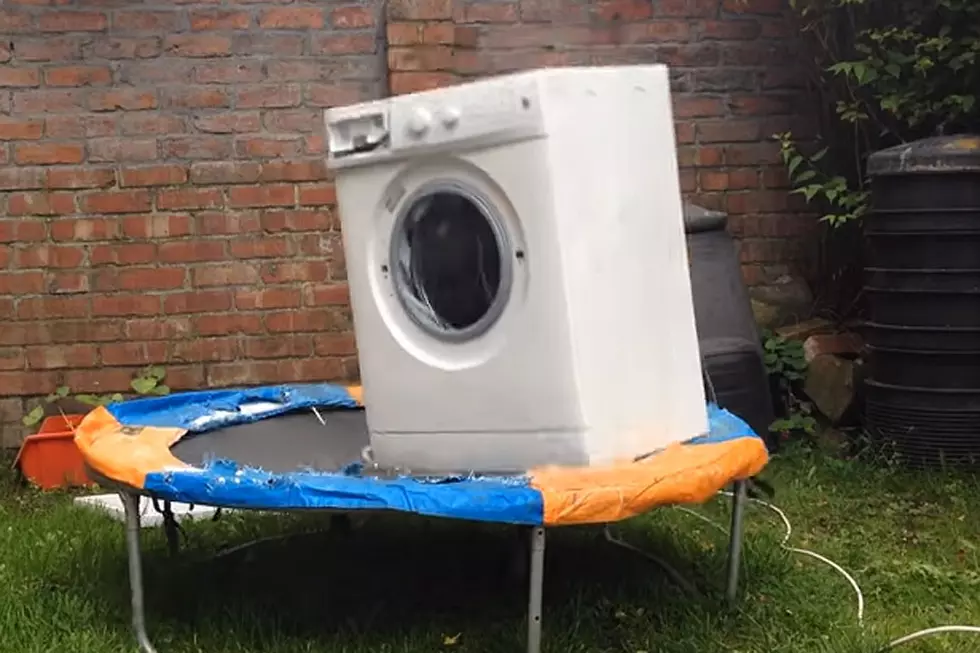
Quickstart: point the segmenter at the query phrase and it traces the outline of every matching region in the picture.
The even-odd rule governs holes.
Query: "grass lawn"
[[[876,468],[797,449],[774,459],[765,475],[777,489],[774,502],[786,511],[795,529],[790,545],[816,550],[848,569],[862,587],[866,601],[863,629],[857,624],[856,595],[845,579],[823,563],[779,548],[785,530],[777,516],[759,505],[748,506],[743,594],[738,610],[726,611],[723,600],[726,536],[681,510],[665,509],[617,526],[618,535],[667,559],[702,589],[703,599],[688,598],[650,562],[598,540],[591,529],[552,530],[546,564],[544,644],[545,652],[751,653],[872,652],[902,635],[939,624],[980,624],[980,480],[974,477],[926,475]],[[526,589],[503,573],[503,554],[513,542],[513,529],[397,516],[376,517],[347,535],[323,533],[329,519],[315,515],[225,514],[220,521],[188,527],[189,542],[179,557],[169,558],[161,529],[144,530],[148,628],[160,652],[439,652],[483,653],[523,651]],[[128,587],[122,525],[107,518],[74,508],[66,494],[43,494],[18,487],[9,475],[0,482],[0,651],[15,653],[104,653],[136,650],[129,631]],[[980,637],[966,633],[925,638],[895,649],[901,652],[980,651]],[[260,545],[217,561],[207,559],[217,550],[258,537],[287,532],[308,535]],[[694,509],[726,525],[728,501],[721,498]]]

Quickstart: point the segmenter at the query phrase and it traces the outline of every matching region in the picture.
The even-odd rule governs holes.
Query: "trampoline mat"
[[[260,469],[274,473],[285,473],[304,470],[335,472],[360,459],[363,448],[369,444],[369,434],[364,409],[321,410],[320,415],[326,423],[322,424],[313,411],[308,409],[253,422],[224,427],[201,433],[188,433],[170,449],[173,456],[185,463],[200,467],[215,459],[231,460],[240,465]]]

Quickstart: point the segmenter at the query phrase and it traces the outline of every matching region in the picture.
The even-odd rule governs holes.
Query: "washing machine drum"
[[[434,336],[446,339],[467,339],[475,337],[489,329],[503,310],[510,288],[509,249],[502,221],[489,204],[472,192],[442,189],[419,194],[407,204],[395,222],[391,240],[391,259],[395,262],[393,280],[402,306],[417,324]]]

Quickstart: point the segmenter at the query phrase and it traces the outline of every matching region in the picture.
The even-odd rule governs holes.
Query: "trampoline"
[[[380,470],[365,457],[369,439],[360,387],[329,384],[272,385],[238,390],[195,391],[123,402],[95,408],[78,426],[74,438],[93,479],[121,494],[125,509],[133,629],[142,653],[155,653],[145,625],[141,564],[139,503],[142,497],[163,503],[164,528],[176,532],[169,503],[178,502],[222,508],[280,511],[397,511],[433,517],[513,524],[527,529],[530,543],[527,651],[540,651],[542,592],[546,530],[551,527],[612,524],[665,505],[704,502],[724,488],[734,485],[726,594],[733,601],[737,590],[746,479],[759,473],[769,461],[764,442],[742,419],[709,402],[710,431],[633,461],[587,468],[543,467],[515,475],[412,476],[409,470]]]

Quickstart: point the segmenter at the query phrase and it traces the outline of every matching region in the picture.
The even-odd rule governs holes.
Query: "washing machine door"
[[[414,323],[429,335],[440,340],[460,342],[475,339],[488,331],[502,314],[511,294],[515,254],[504,216],[477,186],[458,180],[432,180],[421,185],[399,204],[390,236],[391,278],[399,303]]]

